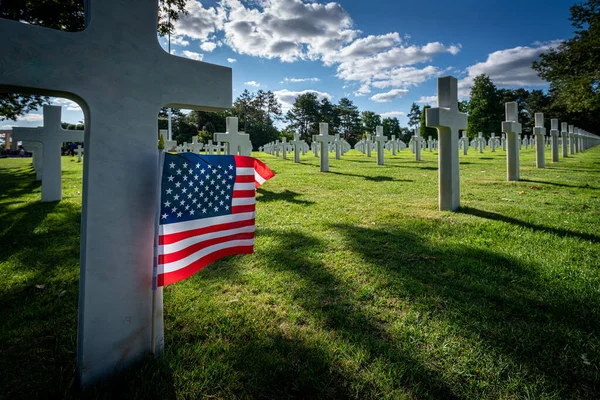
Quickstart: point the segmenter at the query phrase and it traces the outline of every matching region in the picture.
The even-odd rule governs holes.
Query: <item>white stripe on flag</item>
[[[254,190],[255,188],[255,183],[251,182],[249,183],[235,183],[234,186],[234,191],[241,190]]]
[[[255,181],[260,185],[262,185],[266,180],[257,172],[255,172]]]
[[[232,214],[221,216],[206,218],[201,220],[204,227],[245,220],[251,219],[255,218],[255,212],[248,212],[244,213]],[[191,220],[189,221],[160,225],[159,235],[166,235],[183,232],[190,230],[199,228],[199,220]]]
[[[214,252],[227,248],[241,246],[253,246],[254,242],[254,239],[247,239],[245,240],[239,240],[229,241],[211,246],[194,253],[187,257],[176,262],[161,265],[162,273],[170,273],[189,266],[189,265],[198,260]]]
[[[247,198],[233,198],[232,205],[233,206],[247,205],[251,205],[256,204],[256,200],[255,197],[249,197]]]
[[[255,170],[253,169],[255,168],[249,168],[240,167],[236,168],[236,175],[254,175]]]
[[[159,246],[160,250],[160,254],[166,254],[176,252],[184,249],[194,244],[206,241],[211,239],[223,237],[240,233],[254,232],[256,226],[252,225],[244,227],[219,231],[191,237],[177,242],[172,244],[168,244]]]

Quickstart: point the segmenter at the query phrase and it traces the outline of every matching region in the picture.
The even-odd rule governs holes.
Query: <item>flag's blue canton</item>
[[[163,169],[161,193],[160,225],[231,214],[232,200],[236,174],[236,164],[233,156],[207,156],[191,153],[171,154],[166,152]]]

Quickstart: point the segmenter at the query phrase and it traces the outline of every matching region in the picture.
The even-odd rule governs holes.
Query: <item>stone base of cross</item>
[[[458,101],[457,78],[450,76],[438,78],[438,108],[427,109],[426,116],[426,126],[438,129],[439,150],[438,165],[439,187],[439,207],[440,211],[448,210],[452,211],[460,208],[460,182],[458,148],[458,131],[467,128],[467,115],[458,111]]]

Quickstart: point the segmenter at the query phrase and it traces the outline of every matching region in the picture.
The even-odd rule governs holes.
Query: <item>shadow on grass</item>
[[[551,233],[561,237],[574,237],[579,239],[596,243],[600,243],[600,237],[592,234],[583,233],[570,231],[565,229],[549,227],[520,220],[493,212],[473,208],[466,206],[457,210],[457,212],[471,215],[487,219],[500,221],[534,230],[537,231]]]
[[[368,181],[379,182],[414,182],[414,180],[402,179],[397,179],[392,177],[384,176],[372,176],[355,174],[345,173],[339,172],[329,171],[330,174],[349,176],[360,178],[362,178]]]
[[[390,393],[390,389],[395,389],[402,393],[410,393],[417,397],[426,395],[436,398],[452,399],[457,397],[441,378],[439,373],[426,366],[409,351],[400,346],[396,342],[375,318],[366,314],[355,297],[353,286],[343,281],[325,266],[319,256],[328,250],[324,243],[314,237],[295,231],[281,231],[260,229],[256,237],[276,244],[260,256],[273,277],[284,276],[295,283],[287,288],[287,298],[291,306],[302,311],[302,316],[286,319],[277,331],[250,329],[251,333],[245,331],[238,337],[231,335],[227,338],[230,349],[225,356],[240,380],[241,393],[234,393],[234,397],[267,398],[371,398],[376,393]],[[344,363],[344,358],[331,350],[331,346],[338,346],[348,352],[357,352],[367,354],[360,367],[364,373],[381,361],[388,367],[389,382],[370,382]],[[336,345],[304,334],[305,329],[321,331],[336,338]],[[253,316],[246,316],[250,324]]]
[[[585,189],[600,190],[600,188],[591,186],[589,184],[581,185],[572,185],[561,183],[552,182],[527,179],[520,179],[520,181],[527,182],[545,184],[562,187]]]
[[[263,202],[284,201],[295,204],[303,205],[307,206],[315,203],[311,201],[297,199],[297,197],[302,196],[302,194],[288,190],[287,189],[282,192],[273,192],[261,188],[257,189],[257,194],[261,194],[261,196],[257,198],[257,202]]]
[[[393,297],[410,299],[410,306],[419,309],[432,319],[449,323],[457,334],[466,347],[453,349],[459,353],[468,351],[483,341],[482,349],[504,363],[496,384],[507,385],[508,378],[516,379],[518,386],[511,389],[517,397],[541,397],[550,393],[559,398],[596,398],[600,387],[597,370],[585,366],[581,361],[582,353],[596,359],[598,350],[590,341],[600,329],[597,299],[581,298],[570,289],[537,274],[535,266],[494,252],[475,247],[450,245],[440,246],[413,232],[393,228],[374,229],[338,224],[333,226],[354,244],[353,251],[371,264],[371,281],[378,279],[383,283],[374,290],[372,303],[386,304],[386,299],[376,297],[385,293]],[[500,388],[470,386],[463,382],[461,397],[480,398],[490,396]],[[465,374],[473,373],[475,381],[479,372],[475,369]],[[421,382],[426,388],[429,382],[425,377]],[[427,397],[440,397],[433,393],[427,393]],[[378,336],[375,340],[382,341],[386,337]],[[459,388],[451,386],[457,393]]]

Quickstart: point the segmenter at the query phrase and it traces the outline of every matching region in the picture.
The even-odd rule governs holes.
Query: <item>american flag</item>
[[[154,286],[160,287],[185,279],[216,260],[234,254],[248,254],[253,252],[255,224],[255,189],[275,175],[268,167],[257,159],[245,156],[202,155],[191,153],[172,154],[165,153],[161,186],[161,203],[159,220],[158,247]]]

